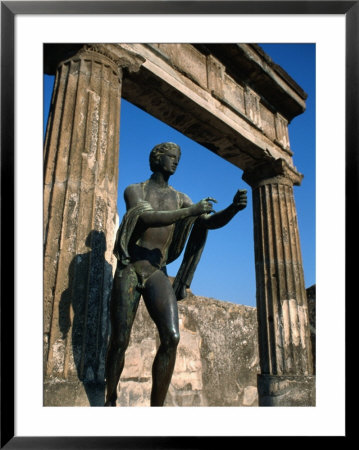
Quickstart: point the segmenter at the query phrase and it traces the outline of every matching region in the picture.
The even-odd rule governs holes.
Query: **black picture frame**
[[[14,383],[14,300],[15,293],[14,254],[14,166],[14,48],[15,18],[18,14],[198,14],[332,14],[345,15],[346,25],[346,215],[346,267],[350,265],[353,260],[352,256],[356,249],[358,224],[357,216],[351,213],[358,200],[358,123],[359,91],[358,87],[359,71],[359,1],[166,1],[69,1],[3,1],[1,5],[1,242],[1,427],[1,448],[12,449],[73,449],[86,448],[90,449],[141,448],[199,448],[217,445],[216,440],[221,440],[221,445],[225,444],[226,437],[162,437],[20,437],[14,435],[15,424]],[[346,273],[346,295],[354,289],[354,279]],[[349,428],[345,437],[349,437]]]

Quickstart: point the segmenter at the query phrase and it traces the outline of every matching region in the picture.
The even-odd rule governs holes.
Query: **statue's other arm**
[[[201,217],[201,221],[204,227],[208,229],[215,229],[220,228],[226,225],[238,212],[246,207],[247,203],[247,190],[238,190],[233,199],[233,202],[226,208],[218,212],[211,214],[206,214]]]
[[[139,222],[146,227],[159,227],[171,225],[184,218],[192,216],[199,216],[209,212],[212,210],[212,206],[209,198],[194,204],[174,210],[162,211],[146,211],[141,214],[139,218]],[[137,205],[142,199],[139,190],[136,185],[132,185],[125,189],[124,195],[127,208],[127,210]]]

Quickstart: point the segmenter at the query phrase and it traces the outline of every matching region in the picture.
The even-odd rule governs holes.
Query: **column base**
[[[315,376],[279,376],[275,375],[259,374],[258,377],[258,388],[259,406],[315,406]]]
[[[44,383],[43,396],[43,406],[104,406],[105,398],[105,382],[87,382],[63,380],[51,380],[47,379]]]

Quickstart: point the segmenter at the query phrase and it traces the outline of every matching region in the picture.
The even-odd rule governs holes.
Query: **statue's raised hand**
[[[217,202],[214,198],[208,197],[204,199],[203,199],[199,202],[194,205],[193,204],[194,211],[194,215],[199,215],[207,213],[214,212],[212,202],[218,203]]]
[[[247,204],[247,190],[245,189],[241,189],[243,190],[238,190],[233,199],[233,204],[239,209],[237,210],[241,210],[245,208]]]

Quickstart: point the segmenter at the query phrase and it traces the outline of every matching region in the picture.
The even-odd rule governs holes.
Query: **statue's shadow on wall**
[[[71,335],[73,359],[77,372],[78,379],[82,382],[91,406],[103,406],[105,397],[105,361],[109,331],[109,302],[112,285],[112,266],[105,260],[106,240],[103,232],[92,230],[86,240],[86,246],[92,250],[87,253],[79,254],[74,257],[69,268],[69,284],[67,289],[63,292],[59,306],[59,325],[63,339],[70,338],[69,333],[72,324],[72,331]],[[76,380],[76,373],[70,362],[69,375],[69,380]]]

